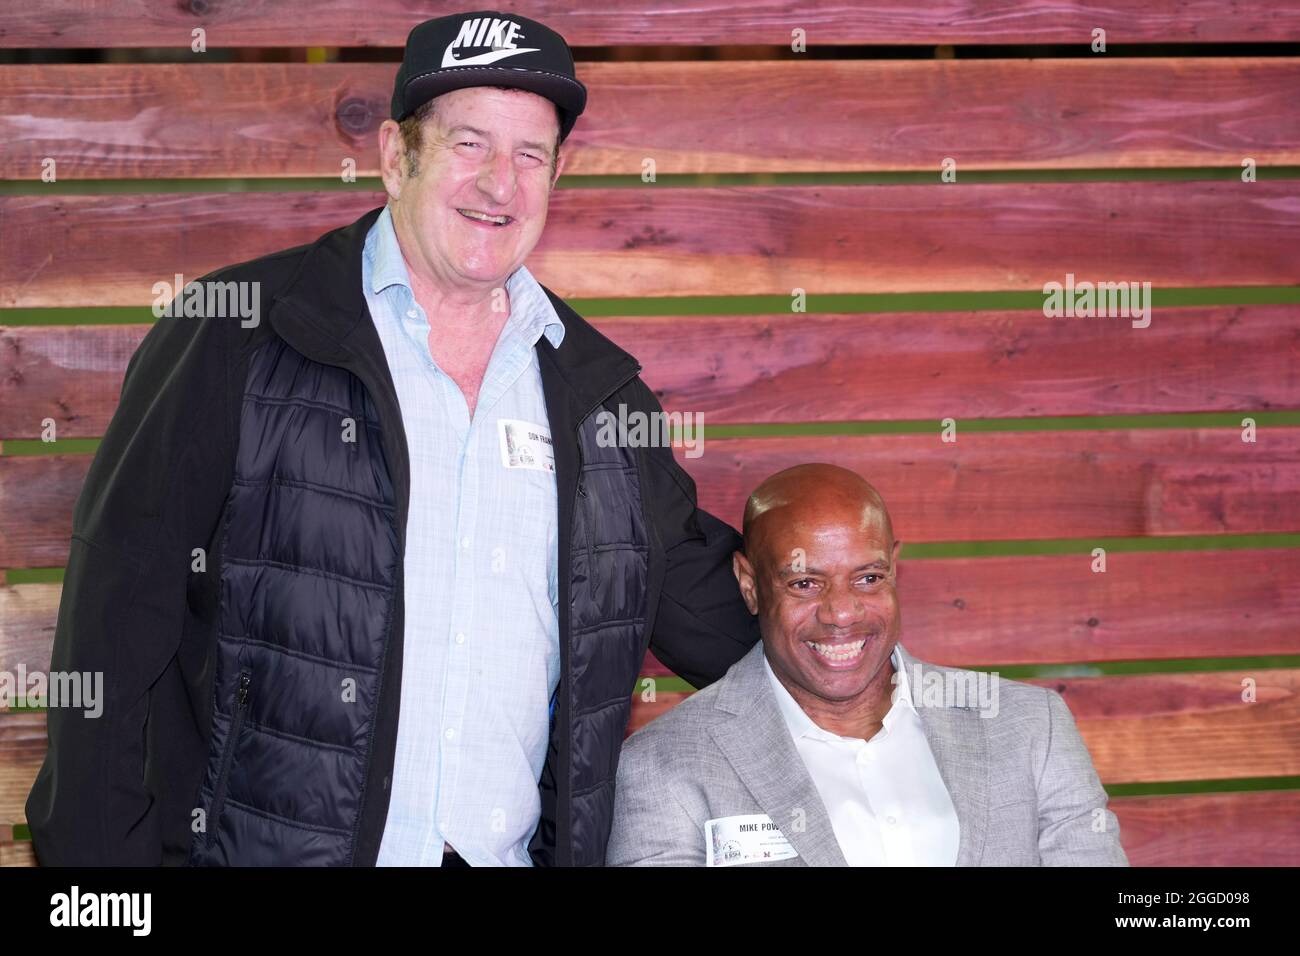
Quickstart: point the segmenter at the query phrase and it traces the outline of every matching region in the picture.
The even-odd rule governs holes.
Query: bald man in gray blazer
[[[1057,692],[991,675],[919,662],[903,648],[896,584],[898,546],[883,500],[858,474],[834,466],[817,464],[788,469],[769,478],[751,495],[745,512],[744,547],[733,563],[750,611],[759,615],[763,640],[713,685],[695,694],[630,737],[623,745],[607,865],[701,865],[1126,866],[1118,824],[1069,710]]]

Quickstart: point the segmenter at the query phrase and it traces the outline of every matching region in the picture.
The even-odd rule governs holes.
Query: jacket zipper
[[[247,706],[252,675],[246,670],[241,672],[235,697],[235,708],[230,731],[226,742],[218,775],[214,790],[214,798],[209,815],[206,845],[211,846],[215,839],[219,820],[225,801],[229,773],[235,748],[237,744]]]

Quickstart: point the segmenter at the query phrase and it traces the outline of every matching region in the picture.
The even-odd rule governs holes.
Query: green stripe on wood
[[[1104,676],[1125,676],[1163,674],[1213,674],[1217,672],[1275,670],[1300,667],[1300,654],[1276,654],[1266,657],[1191,657],[1159,659],[1155,661],[1114,661],[1063,663],[1044,665],[976,666],[966,670],[989,672],[1010,680],[1049,680],[1055,678],[1100,678]],[[631,696],[638,697],[647,691],[646,680],[654,680],[654,693],[694,693],[696,688],[685,679],[675,675],[645,675],[639,675]],[[45,704],[30,704],[20,701],[9,708],[9,712],[45,710]]]
[[[25,457],[61,454],[84,454],[96,452],[102,439],[96,438],[73,438],[46,442],[35,439],[9,439],[0,444],[0,454],[10,457]]]
[[[1003,678],[1020,681],[1040,679],[1172,674],[1177,673],[1208,673],[1300,668],[1300,654],[1251,657],[1194,658],[1069,663],[1046,665],[973,666],[965,669],[997,674]],[[637,700],[646,689],[643,681],[653,679],[655,692],[693,693],[696,689],[682,678],[674,675],[641,675],[631,696]]]
[[[964,557],[1057,555],[1062,554],[1089,554],[1098,546],[1109,552],[1141,553],[1148,552],[1291,548],[1300,547],[1300,533],[1276,533],[1240,535],[1200,535],[1149,537],[1108,537],[1065,539],[976,541],[902,543],[901,557],[911,559],[928,559]]]
[[[1090,555],[1094,548],[1103,546],[1108,552],[1127,553],[1269,549],[1287,549],[1300,547],[1300,533],[1217,535],[1070,539],[1017,540],[902,543],[901,558],[912,560],[952,558],[1026,556],[1071,554]],[[8,585],[63,582],[63,567],[0,569]]]
[[[639,677],[632,695],[633,699],[639,699],[647,689],[644,682],[648,680],[653,680],[655,693],[693,693],[698,689],[682,678],[674,675],[668,676],[643,675]]]
[[[807,296],[807,313],[939,312],[1020,309],[1042,311],[1043,295],[1040,291],[1005,290],[839,294],[819,295],[813,290]],[[792,313],[790,296],[717,296],[613,298],[576,298],[565,300],[586,317],[677,315],[743,315]],[[1300,302],[1300,285],[1172,287],[1152,286],[1151,299],[1153,310],[1163,307],[1212,305],[1285,304]],[[1158,312],[1153,311],[1153,321],[1158,320]]]
[[[1122,661],[1044,665],[980,666],[966,668],[975,671],[996,673],[1003,678],[1020,681],[1037,679],[1148,675],[1171,673],[1206,673],[1294,668],[1300,667],[1300,655],[1258,657],[1174,659]],[[631,695],[636,700],[649,690],[644,681],[652,680],[655,693],[694,693],[696,688],[683,678],[675,675],[643,675],[638,677]],[[29,704],[21,700],[10,707],[8,713],[43,711],[48,708],[43,704]]]
[[[381,192],[384,188],[380,177],[366,176],[347,183],[340,176],[310,177],[173,178],[68,180],[46,183],[35,180],[0,181],[0,195],[253,192],[332,191]],[[723,186],[890,185],[941,184],[939,167],[932,170],[857,172],[659,174],[654,182],[644,182],[639,175],[567,175],[558,180],[556,189],[625,188],[705,188]],[[1213,167],[959,170],[957,183],[949,185],[988,183],[1189,181],[1240,181],[1241,166]],[[1300,178],[1300,166],[1256,166],[1256,180],[1287,180]]]
[[[1172,783],[1144,784],[1113,784],[1104,787],[1109,797],[1114,798],[1155,795],[1179,795],[1224,792],[1285,791],[1300,788],[1300,776],[1218,781],[1192,781]],[[24,823],[17,823],[12,826],[14,843],[32,841],[30,827]]]
[[[1217,780],[1176,781],[1153,783],[1132,783],[1103,785],[1109,796],[1115,798],[1160,795],[1198,794],[1204,793],[1285,790],[1300,789],[1300,776],[1284,776]]]
[[[62,566],[52,568],[9,569],[1,572],[5,585],[56,583],[62,583],[66,571]]]
[[[1174,659],[1113,661],[1041,665],[973,666],[967,669],[995,673],[1007,679],[1019,680],[1184,673],[1215,672],[1291,668],[1300,668],[1300,655],[1274,655],[1257,657],[1186,658]]]
[[[156,320],[149,307],[134,307],[43,308],[0,309],[0,326],[39,326],[152,324]]]
[[[955,419],[958,431],[974,433],[1167,429],[1241,428],[1245,418],[1251,419],[1258,428],[1300,426],[1300,411],[1244,411],[1163,415],[1090,416],[1023,418]],[[765,438],[939,433],[941,426],[939,420],[922,420],[706,425],[697,426],[696,433],[702,441],[734,438]],[[38,439],[9,439],[0,444],[0,454],[12,457],[89,453],[97,451],[101,438],[75,438],[45,442]],[[682,433],[680,428],[673,428],[674,441],[679,440]]]
[[[955,418],[958,438],[962,432],[1060,431],[1125,430],[1159,428],[1241,428],[1243,418],[1251,418],[1258,427],[1300,425],[1300,411],[1290,410],[1262,411],[1242,410],[1231,412],[1167,414],[1163,415],[1051,416],[1028,418]],[[705,439],[808,436],[838,436],[884,434],[938,434],[941,427],[939,419],[920,420],[774,423],[710,425],[706,423],[698,427]],[[675,428],[674,437],[679,437],[682,431]]]
[[[1124,675],[1255,670],[1300,667],[1300,655],[1284,656],[1147,660],[1045,665],[982,666],[967,668],[976,671],[996,673],[1005,678],[1015,680],[1046,679],[1057,677],[1075,678]],[[683,678],[673,675],[665,676],[643,675],[638,678],[631,695],[636,700],[649,689],[644,681],[652,680],[655,693],[692,693],[697,689]],[[22,701],[10,706],[8,713],[41,711],[47,708],[42,704],[29,705]]]
[[[808,295],[807,314],[850,314],[890,312],[956,312],[991,310],[1042,310],[1043,296],[1040,291],[977,291]],[[791,299],[787,296],[716,296],[609,298],[570,298],[565,301],[587,318],[632,317],[671,315],[745,315],[790,313]],[[1260,305],[1300,303],[1300,286],[1152,287],[1153,308],[1210,305]],[[20,326],[126,324],[152,324],[155,320],[150,307],[77,307],[0,309],[0,325]]]

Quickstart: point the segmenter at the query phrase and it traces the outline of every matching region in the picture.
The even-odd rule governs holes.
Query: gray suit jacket
[[[704,865],[706,857],[704,826],[708,819],[765,812],[797,849],[798,857],[759,865],[846,866],[826,810],[797,750],[763,669],[761,641],[718,682],[696,693],[625,740],[618,769],[613,828],[606,855],[606,865]],[[966,706],[924,706],[939,699],[917,685],[915,667],[919,663],[931,688],[939,686],[932,673],[968,680],[973,672],[918,662],[898,645],[924,731],[957,813],[960,830],[957,866],[1063,865],[1124,866],[1128,863],[1120,844],[1118,824],[1069,709],[1056,691],[997,677],[997,716],[982,716],[974,699]]]

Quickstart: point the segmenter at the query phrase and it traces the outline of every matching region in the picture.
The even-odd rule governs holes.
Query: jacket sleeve
[[[605,866],[704,866],[707,860],[702,830],[674,794],[672,776],[654,745],[634,737],[625,743],[617,771],[612,828],[606,851]]]
[[[737,530],[697,506],[695,482],[675,461],[671,448],[651,446],[645,449],[647,460],[647,513],[651,515],[664,550],[665,570],[650,646],[658,660],[699,689],[721,678],[759,639],[758,622],[745,605],[732,569],[732,555],[743,543]],[[653,393],[637,378],[638,399],[650,413],[663,411]]]
[[[1118,819],[1107,807],[1108,799],[1069,708],[1059,693],[1045,688],[1049,718],[1049,741],[1038,785],[1040,864],[1046,866],[1128,866],[1128,861],[1120,843]]]
[[[153,865],[161,862],[161,820],[144,774],[149,735],[185,732],[181,721],[195,722],[192,714],[151,713],[149,690],[175,654],[181,638],[194,548],[207,548],[233,472],[229,360],[234,340],[225,325],[239,320],[164,316],[151,328],[129,362],[119,404],[90,467],[73,512],[73,529],[52,650],[51,672],[88,675],[98,697],[95,707],[48,707],[48,749],[25,808],[38,861],[43,865]]]

